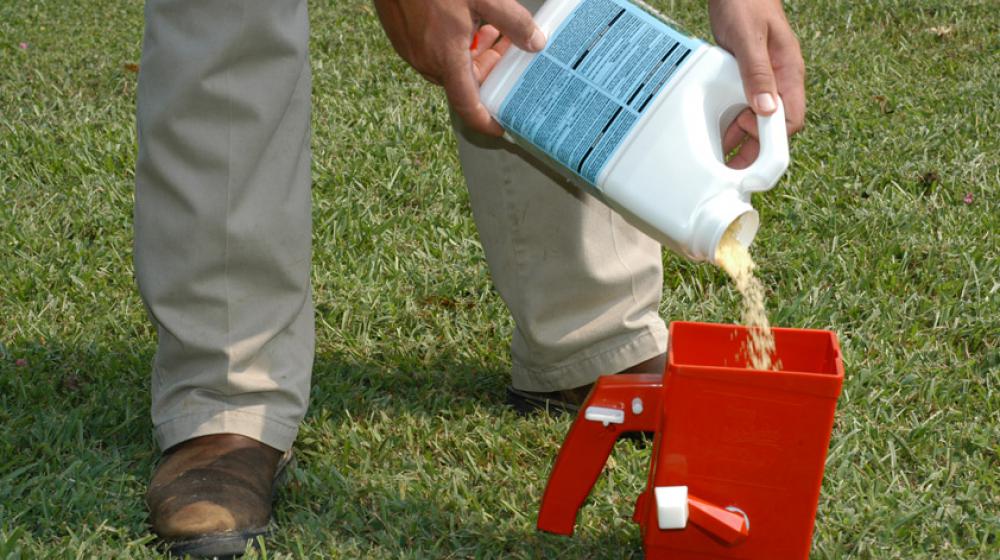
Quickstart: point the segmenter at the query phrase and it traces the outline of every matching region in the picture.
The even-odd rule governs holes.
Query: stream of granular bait
[[[772,362],[776,347],[772,330],[768,320],[764,304],[764,288],[759,279],[754,276],[755,265],[747,249],[736,239],[737,223],[734,223],[724,234],[716,252],[716,262],[733,280],[743,299],[741,317],[743,324],[749,328],[749,338],[746,349],[749,366],[753,369],[762,370],[781,370],[781,364]]]

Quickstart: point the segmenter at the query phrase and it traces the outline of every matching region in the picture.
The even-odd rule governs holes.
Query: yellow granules
[[[747,249],[737,240],[736,235],[739,228],[739,221],[732,224],[724,234],[716,251],[716,262],[732,279],[743,298],[742,313],[742,321],[749,329],[749,337],[746,349],[749,367],[758,370],[780,370],[782,364],[773,362],[775,350],[775,340],[767,316],[764,303],[764,289],[762,284],[754,275],[755,265]]]

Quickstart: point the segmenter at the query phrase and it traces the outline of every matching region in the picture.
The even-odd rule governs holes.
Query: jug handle
[[[572,535],[578,512],[601,472],[617,438],[626,432],[654,432],[658,421],[662,388],[662,374],[620,374],[600,377],[581,408],[559,452],[545,490],[538,517],[537,528],[543,531],[565,535]]]
[[[760,150],[758,156],[752,164],[741,172],[740,184],[742,191],[747,193],[765,191],[773,187],[789,165],[789,153],[783,102],[778,95],[777,110],[769,116],[757,115]]]

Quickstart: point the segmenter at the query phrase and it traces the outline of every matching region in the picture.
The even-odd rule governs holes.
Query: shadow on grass
[[[289,542],[322,535],[313,554],[330,554],[324,545],[342,552],[345,546],[360,556],[455,558],[641,558],[639,531],[629,518],[637,491],[599,488],[594,491],[606,500],[613,493],[615,503],[584,508],[576,537],[563,537],[537,532],[535,522],[542,491],[570,417],[519,417],[504,403],[510,371],[496,363],[474,362],[446,352],[422,363],[397,356],[364,362],[335,355],[319,355],[314,370],[312,406],[299,442],[301,466],[280,513],[287,532],[276,537],[281,549],[294,549]],[[354,450],[332,449],[332,440],[345,447],[360,446]],[[643,482],[646,471],[634,468]],[[429,441],[412,441],[425,436]]]
[[[428,362],[418,363],[403,359],[357,361],[338,355],[322,355],[317,357],[314,367],[310,411],[325,411],[335,416],[345,414],[356,418],[374,410],[388,410],[399,412],[434,415],[445,411],[477,405],[493,412],[500,413],[508,410],[504,403],[506,386],[509,381],[508,371],[492,364],[474,363],[447,354]]]
[[[342,506],[326,511],[323,518],[295,506],[304,501],[323,502],[322,493],[331,491],[330,487],[319,489],[306,484],[285,490],[286,502],[278,516],[281,529],[272,539],[275,550],[295,551],[297,543],[303,543],[306,557],[446,558],[493,558],[516,559],[556,558],[591,559],[621,559],[642,558],[642,545],[638,527],[625,519],[605,520],[598,530],[579,530],[572,536],[552,535],[535,530],[534,517],[517,516],[513,520],[506,518],[511,512],[453,508],[443,501],[426,500],[420,497],[401,499],[393,488],[387,486],[371,487],[359,482],[350,482],[336,489],[352,498],[342,501]]]
[[[535,532],[534,519],[546,475],[566,426],[547,418],[538,427],[514,415],[504,403],[508,371],[496,363],[474,362],[446,352],[421,362],[401,356],[356,360],[330,353],[316,357],[310,408],[298,445],[302,461],[278,511],[283,527],[274,537],[272,550],[290,552],[298,547],[327,552],[355,549],[360,555],[486,557],[533,558],[571,551],[575,558],[629,558],[641,548],[637,531],[620,529],[621,519],[584,537],[562,538]],[[143,492],[157,457],[149,414],[149,370],[153,345],[64,345],[48,341],[0,348],[0,517],[7,532],[20,526],[34,543],[70,538],[94,530],[103,547],[113,548],[143,538],[147,532]],[[396,423],[402,431],[386,436],[400,448],[386,451],[384,465],[372,464],[363,476],[349,465],[363,460],[361,451],[341,456],[344,441],[309,441],[309,436],[330,427],[356,426],[360,431],[352,436],[378,438],[378,434],[362,431],[377,416],[390,419],[380,427],[390,431]],[[393,483],[406,473],[412,455],[422,455],[433,464],[437,443],[452,446],[442,465],[465,453],[472,463],[453,465],[456,481],[431,473],[408,498]],[[439,435],[450,426],[482,433],[475,437]],[[402,444],[409,434],[420,440]]]

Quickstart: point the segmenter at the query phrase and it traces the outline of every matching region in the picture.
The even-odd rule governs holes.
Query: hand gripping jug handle
[[[736,59],[721,48],[705,46],[692,55],[691,66],[649,111],[621,151],[619,159],[612,163],[599,185],[602,198],[657,241],[696,261],[713,261],[717,247],[725,231],[738,219],[740,227],[735,236],[745,247],[750,245],[759,227],[759,216],[750,203],[752,193],[771,189],[788,167],[789,157],[783,105],[779,97],[775,112],[768,116],[757,116],[760,151],[754,162],[744,169],[735,169],[726,165],[722,141],[727,127],[748,104]]]
[[[663,144],[656,149],[661,153],[683,153],[688,162],[699,162],[704,176],[698,177],[698,169],[679,169],[674,172],[688,180],[701,185],[714,184],[720,189],[733,188],[744,194],[765,191],[773,187],[781,177],[789,165],[789,149],[783,100],[776,96],[776,110],[769,116],[756,115],[760,149],[757,157],[746,169],[736,170],[725,165],[722,152],[722,139],[726,128],[748,104],[736,59],[729,53],[717,47],[707,47],[699,63],[680,87],[684,90],[676,106],[685,108],[681,111],[683,135],[662,135],[656,140]],[[676,127],[671,122],[662,124]]]
[[[758,192],[770,189],[780,178],[789,164],[789,152],[783,103],[778,95],[776,111],[768,116],[757,115],[760,151],[755,161],[748,167],[742,171],[743,176],[740,182],[742,192]]]

